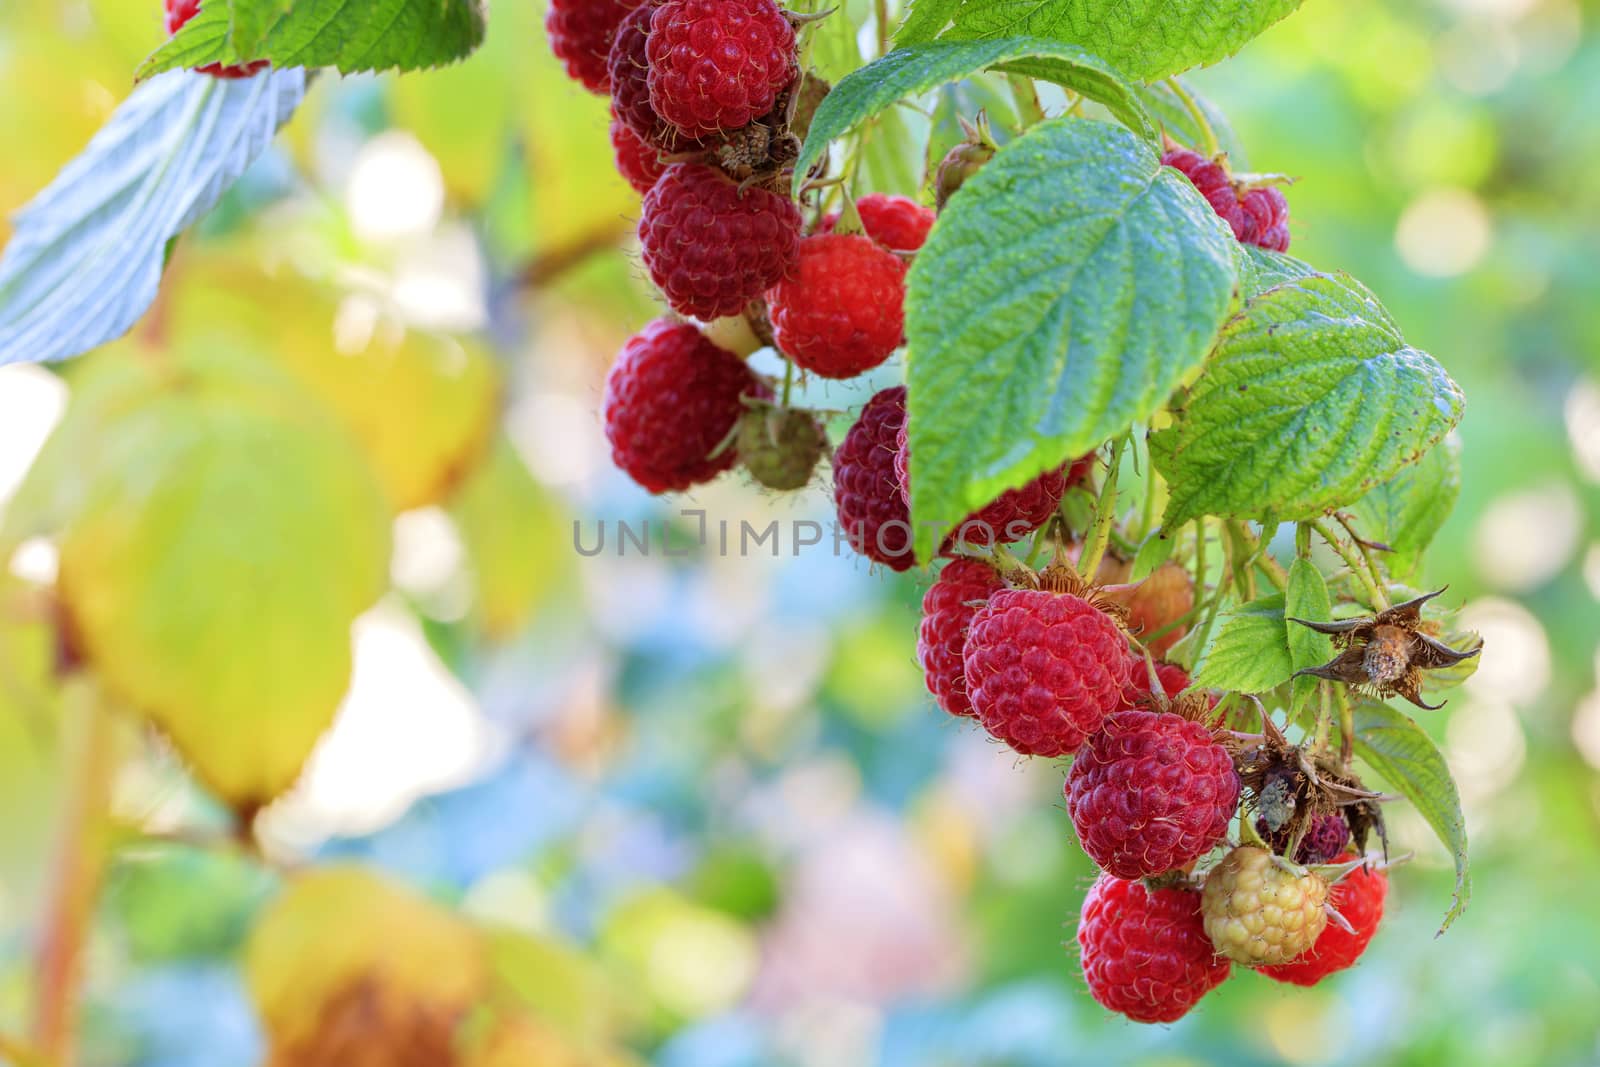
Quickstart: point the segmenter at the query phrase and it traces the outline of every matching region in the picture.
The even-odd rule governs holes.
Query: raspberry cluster
[[[1253,185],[1236,182],[1220,159],[1209,159],[1193,151],[1175,146],[1163,153],[1161,162],[1185,175],[1204,197],[1218,215],[1228,223],[1238,241],[1272,251],[1286,252],[1290,243],[1288,224],[1288,203],[1282,191],[1274,185]]]

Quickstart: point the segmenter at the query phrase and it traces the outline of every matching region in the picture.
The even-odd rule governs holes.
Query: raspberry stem
[[[1095,524],[1089,541],[1085,546],[1079,562],[1078,573],[1087,579],[1092,580],[1105,553],[1115,515],[1118,476],[1122,457],[1128,438],[1126,434],[1114,442],[1109,462],[1109,469],[1096,505]]]
[[[1046,116],[1039,101],[1035,85],[1031,78],[1021,75],[1014,74],[1006,76],[1017,107],[1020,124],[1020,133],[1044,120]]]
[[[1172,77],[1167,80],[1169,86],[1182,103],[1195,123],[1203,138],[1207,156],[1213,159],[1222,154],[1219,140],[1207,116],[1194,98],[1176,77]]]
[[[1380,585],[1363,565],[1361,558],[1331,530],[1325,519],[1315,519],[1311,524],[1313,528],[1322,539],[1341,559],[1363,587],[1369,599],[1369,604],[1377,611],[1387,610],[1390,604]]]

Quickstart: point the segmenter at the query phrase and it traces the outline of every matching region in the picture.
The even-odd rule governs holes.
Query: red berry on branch
[[[552,51],[564,64],[569,75],[591,91],[603,95],[609,91],[608,57],[619,26],[632,11],[639,6],[640,0],[550,0],[545,22],[547,35]]]
[[[904,571],[913,565],[910,517],[900,491],[894,468],[895,442],[905,416],[905,387],[899,386],[880,391],[868,402],[834,454],[834,496],[839,526],[855,551],[896,571]]]
[[[669,154],[698,151],[702,146],[698,140],[688,137],[658,116],[651,105],[648,82],[648,40],[655,4],[648,1],[627,16],[617,30],[607,62],[614,115],[627,125],[644,141]]]
[[[660,161],[658,149],[644,141],[631,127],[617,118],[613,118],[610,127],[610,135],[617,169],[635,190],[642,194],[649,192],[666,168]]]
[[[200,12],[201,0],[165,0],[165,25],[169,36],[174,35],[186,24]],[[197,72],[224,80],[236,80],[252,77],[268,67],[269,61],[258,60],[242,65],[226,65],[215,63],[195,68]]]
[[[876,242],[894,252],[914,252],[921,249],[937,217],[932,210],[907,197],[874,192],[857,200],[856,207],[866,234]],[[832,213],[825,217],[819,227],[818,233],[832,233],[840,217],[840,213]]]
[[[1311,948],[1290,963],[1257,968],[1261,973],[1276,980],[1302,986],[1315,985],[1328,975],[1352,967],[1367,948],[1382,918],[1388,888],[1387,875],[1382,871],[1367,866],[1355,870],[1329,889],[1329,903],[1350,926],[1349,931],[1336,921],[1329,921]],[[1358,857],[1348,852],[1335,857],[1332,862],[1350,862]]]
[[[794,28],[773,0],[665,0],[653,14],[647,52],[651,106],[659,116],[693,138],[738,129],[770,113],[779,95],[798,76]]]
[[[1076,595],[1039,590],[1007,590],[995,593],[972,619],[964,654],[964,675],[975,715],[990,733],[1021,754],[1053,757],[1071,754],[1113,712],[1122,706],[1130,686],[1133,664],[1123,630],[1096,605]]]
[[[963,656],[970,621],[982,603],[1005,586],[998,573],[985,561],[967,558],[958,558],[948,562],[923,597],[917,651],[928,688],[942,709],[954,716],[971,716],[973,712],[965,682]]]
[[[864,235],[819,235],[802,240],[796,270],[770,290],[766,297],[776,345],[800,367],[827,379],[852,378],[884,362],[903,341],[904,263]]]
[[[1237,806],[1241,786],[1229,753],[1202,724],[1168,713],[1124,709],[1109,716],[1077,753],[1065,789],[1069,812],[1084,851],[1106,872],[1124,879],[1150,877],[1180,868],[1208,852],[1224,835]]]
[[[1217,215],[1227,221],[1238,241],[1274,251],[1283,252],[1289,248],[1288,203],[1281,190],[1271,186],[1260,186],[1240,191],[1223,165],[1188,149],[1170,148],[1162,157],[1162,163],[1183,173],[1210,204]]]
[[[607,378],[604,405],[605,430],[616,465],[651,493],[678,491],[710,480],[737,461],[736,448],[725,446],[745,409],[741,397],[771,398],[771,391],[742,360],[712,344],[692,325],[661,319],[652,323],[625,344]]]
[[[668,167],[644,198],[638,232],[645,266],[676,312],[704,320],[742,312],[747,304],[789,273],[799,256],[801,217],[792,199],[759,187],[741,188],[715,168],[699,164],[675,164]]]
[[[1170,1023],[1184,1016],[1205,994],[1230,976],[1229,960],[1216,955],[1203,927],[1199,894],[1183,888],[1150,889],[1142,882],[1121,879],[1102,873],[1086,895],[1077,934],[1084,976],[1093,998],[1105,1008],[1142,1023]]]

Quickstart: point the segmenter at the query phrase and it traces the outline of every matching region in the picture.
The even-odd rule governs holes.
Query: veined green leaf
[[[1041,124],[1003,148],[950,202],[909,273],[907,303],[909,439],[918,553],[924,559],[935,544],[933,523],[952,526],[999,494],[1096,447],[1162,407],[1178,383],[1200,367],[1233,298],[1236,266],[1231,233],[1182,174],[1161,166],[1155,148],[1126,129],[1104,122],[1064,119]]]
[[[1273,594],[1239,606],[1219,616],[1210,639],[1200,653],[1193,676],[1195,685],[1234,692],[1259,693],[1274,689],[1289,679],[1295,669],[1285,626],[1285,594]]]

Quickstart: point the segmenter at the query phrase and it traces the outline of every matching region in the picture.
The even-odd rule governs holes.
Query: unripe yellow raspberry
[[[1234,849],[1206,876],[1202,897],[1204,927],[1218,953],[1247,966],[1275,965],[1290,962],[1312,946],[1326,925],[1327,884],[1315,874],[1281,860],[1262,848],[1246,845]]]

